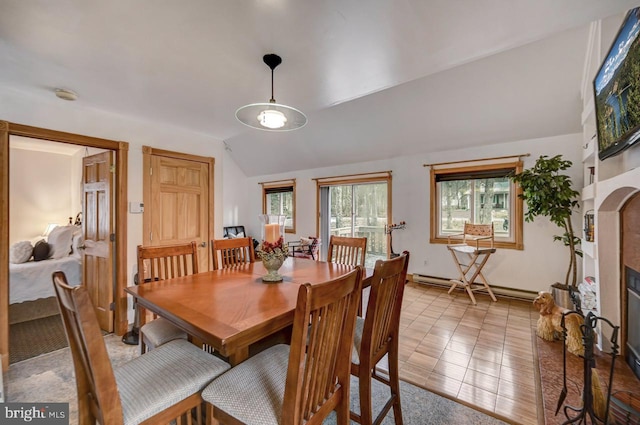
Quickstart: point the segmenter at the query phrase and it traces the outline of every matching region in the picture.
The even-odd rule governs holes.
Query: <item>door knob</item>
[[[207,245],[207,243],[203,241],[204,242],[201,242],[200,246],[202,247],[206,247]]]

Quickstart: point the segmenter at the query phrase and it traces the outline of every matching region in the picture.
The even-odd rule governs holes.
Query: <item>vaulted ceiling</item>
[[[248,176],[373,160],[411,154],[556,135],[580,131],[580,90],[589,26],[593,20],[623,13],[636,4],[630,0],[359,0],[143,0],[133,1],[29,0],[2,0],[0,7],[0,84],[49,97],[57,86],[76,91],[81,105],[182,127],[226,141],[235,160]],[[278,133],[250,129],[237,121],[234,112],[247,103],[267,102],[271,94],[271,74],[261,57],[267,53],[278,53],[284,61],[275,71],[275,100],[306,112],[310,122],[300,130]]]

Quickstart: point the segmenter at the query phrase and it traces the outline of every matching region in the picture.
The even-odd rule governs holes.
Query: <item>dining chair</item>
[[[320,424],[332,411],[336,411],[338,425],[347,425],[349,421],[350,362],[357,305],[361,295],[361,267],[328,282],[317,284],[306,283],[300,286],[295,310],[291,345],[280,344],[261,352],[236,366],[205,388],[202,395],[207,404],[207,420],[215,419],[227,425],[238,424]]]
[[[195,241],[187,244],[151,247],[138,246],[138,277],[140,285],[146,282],[163,280],[198,273],[198,259],[197,246]],[[145,353],[148,349],[152,349],[172,340],[177,339],[188,339],[188,334],[163,318],[154,316],[154,320],[146,323],[139,329],[139,335],[141,354]],[[146,314],[145,310],[138,305],[139,315]]]
[[[332,235],[330,238],[327,261],[340,264],[365,267],[365,261],[367,238],[365,237],[343,237]],[[361,300],[357,310],[357,315],[362,317],[362,300]]]
[[[118,425],[168,423],[175,419],[180,423],[184,415],[187,423],[191,423],[193,412],[197,422],[201,423],[202,389],[214,379],[230,368],[226,362],[203,351],[185,340],[175,340],[136,358],[114,369],[111,364],[95,311],[85,285],[70,287],[63,272],[54,272],[52,278],[72,357],[76,378],[78,405],[78,421],[79,425],[100,424]]]
[[[378,260],[375,265],[365,317],[357,317],[351,364],[351,374],[358,377],[360,410],[359,414],[351,410],[350,419],[363,425],[380,424],[388,412],[393,407],[395,423],[399,425],[403,423],[400,398],[398,360],[398,344],[400,315],[410,253],[405,250],[401,255],[389,260]],[[391,395],[376,418],[373,418],[372,407],[372,378],[389,386]],[[388,378],[376,372],[376,366],[380,361],[388,353]]]
[[[237,267],[249,263],[253,263],[255,260],[253,241],[252,237],[246,237],[242,238],[211,240],[213,263],[213,270]]]
[[[330,238],[327,257],[327,261],[342,264],[350,265],[354,266],[358,265],[364,268],[365,262],[367,239],[366,237],[343,237],[332,235]]]

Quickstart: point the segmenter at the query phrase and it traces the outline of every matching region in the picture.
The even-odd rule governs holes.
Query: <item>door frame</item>
[[[322,209],[321,190],[323,187],[343,185],[353,185],[385,182],[387,185],[387,224],[392,225],[392,170],[387,171],[364,173],[317,178],[312,179],[316,182],[316,234],[320,237],[322,214]],[[329,244],[329,239],[323,245],[321,252],[322,258],[326,258],[326,254]],[[390,253],[390,242],[387,234],[387,256],[389,259]]]
[[[209,182],[208,216],[207,243],[208,269],[212,269],[213,263],[209,246],[214,237],[214,184],[215,158],[184,153],[155,148],[148,146],[142,146],[143,160],[143,205],[151,206],[151,182],[147,171],[151,166],[151,156],[161,156],[169,158],[198,162],[207,164],[209,169],[208,184]],[[148,209],[145,209],[143,213],[143,245],[150,245],[149,237],[151,230],[151,220]],[[201,264],[199,268],[204,271]]]
[[[0,121],[0,248],[0,354],[3,372],[9,369],[9,317],[8,313],[9,299],[9,187],[9,140],[11,135],[33,138],[42,140],[110,150],[114,151],[116,159],[115,176],[115,205],[114,212],[116,244],[114,251],[115,255],[115,295],[114,329],[116,334],[121,335],[125,333],[128,327],[127,312],[127,299],[124,289],[127,283],[127,271],[126,267],[127,251],[127,179],[129,143],[52,130],[4,121]]]

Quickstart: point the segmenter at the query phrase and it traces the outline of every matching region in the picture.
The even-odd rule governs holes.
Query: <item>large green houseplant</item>
[[[539,157],[532,168],[524,170],[520,173],[511,177],[523,190],[518,196],[524,200],[528,208],[524,216],[527,222],[532,222],[537,216],[544,216],[548,218],[563,230],[563,234],[554,236],[554,241],[560,241],[569,248],[569,264],[562,289],[569,289],[569,285],[574,289],[577,284],[577,257],[583,253],[577,248],[581,240],[575,235],[571,219],[573,211],[578,207],[578,198],[579,192],[573,189],[571,178],[562,172],[572,167],[572,161],[564,160],[561,155],[550,157],[544,155]]]

